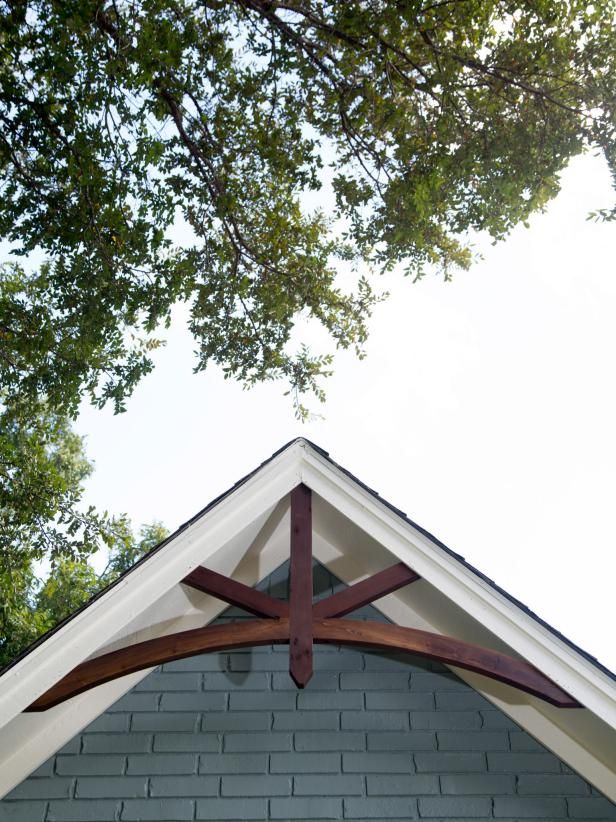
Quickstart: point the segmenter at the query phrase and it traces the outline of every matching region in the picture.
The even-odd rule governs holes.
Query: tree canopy
[[[23,420],[9,422],[5,411],[0,439],[0,669],[27,645],[67,616],[127,569],[143,554],[166,536],[166,530],[158,522],[142,528],[137,536],[125,516],[112,517],[83,504],[83,484],[93,469],[85,456],[82,439],[71,430],[69,422],[41,405],[26,425]],[[106,567],[97,573],[90,557],[101,548],[107,548]]]
[[[400,262],[413,277],[434,266],[446,272],[470,262],[464,234],[479,229],[498,239],[546,203],[558,190],[558,174],[570,158],[590,146],[602,149],[614,171],[616,4],[611,0],[592,6],[582,0],[541,0],[523,4],[499,0],[411,0],[407,3],[244,0],[26,0],[0,6],[0,167],[2,171],[0,234],[19,255],[38,255],[44,262],[26,275],[14,266],[4,273],[1,322],[3,351],[2,387],[25,397],[44,394],[54,409],[74,413],[83,393],[120,408],[138,379],[150,368],[149,336],[179,300],[189,302],[199,370],[213,361],[244,382],[283,377],[301,392],[311,387],[330,359],[288,347],[298,313],[303,311],[324,325],[335,346],[361,346],[374,297],[365,276],[349,294],[336,285],[336,261],[342,259],[386,269]],[[309,210],[302,195],[325,186],[333,190],[324,210]],[[186,228],[181,243],[171,229],[180,222]]]
[[[48,574],[42,579],[30,556],[23,555],[20,567],[9,567],[4,559],[0,565],[0,591],[2,598],[0,609],[0,668],[9,663],[32,642],[70,615],[101,590],[110,584],[167,535],[166,529],[158,522],[142,527],[137,535],[133,533],[128,522],[123,519],[116,521],[109,544],[108,563],[99,573],[86,555],[61,555],[56,558]]]
[[[213,362],[244,383],[284,378],[297,398],[321,388],[320,378],[330,369],[332,351],[312,352],[292,335],[300,314],[321,324],[335,347],[362,349],[375,296],[370,274],[401,265],[413,279],[428,271],[450,272],[470,265],[469,233],[482,230],[497,240],[556,196],[559,174],[571,157],[591,148],[603,152],[616,181],[616,0],[536,0],[520,3],[509,0],[161,0],[0,0],[0,240],[6,255],[0,265],[0,485],[4,543],[27,560],[41,555],[77,558],[105,528],[96,512],[80,510],[77,490],[88,470],[68,428],[83,398],[121,410],[135,385],[152,367],[152,351],[177,302],[188,303],[198,371]],[[354,287],[342,288],[340,266],[356,271]]]

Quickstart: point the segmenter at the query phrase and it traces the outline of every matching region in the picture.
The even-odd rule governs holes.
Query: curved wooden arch
[[[559,707],[581,707],[578,702],[530,664],[493,650],[473,645],[453,638],[411,628],[367,621],[339,619],[313,619],[312,624],[314,642],[365,646],[386,650],[394,650],[422,656],[478,673],[520,689]],[[43,711],[96,686],[128,674],[201,653],[270,644],[288,644],[290,635],[289,618],[256,620],[199,628],[149,640],[108,653],[80,664],[28,707],[27,711]]]

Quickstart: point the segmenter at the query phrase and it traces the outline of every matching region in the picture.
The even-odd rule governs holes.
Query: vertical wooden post
[[[300,688],[304,688],[313,674],[312,648],[313,644],[312,627],[312,604],[313,590],[312,567],[312,539],[311,490],[301,483],[291,493],[290,577],[289,614],[289,672],[296,685]]]

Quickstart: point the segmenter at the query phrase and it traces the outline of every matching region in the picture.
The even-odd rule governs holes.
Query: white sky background
[[[334,377],[327,382],[327,405],[313,408],[325,418],[297,424],[281,383],[245,391],[215,369],[193,376],[193,342],[180,321],[167,333],[168,346],[157,354],[157,369],[139,385],[123,416],[85,407],[77,426],[97,467],[88,487],[88,500],[114,513],[127,512],[136,525],[157,519],[173,530],[292,437],[305,436],[327,450],[332,457],[580,645],[616,671],[614,587],[616,568],[616,389],[614,379],[616,285],[614,259],[615,224],[587,222],[588,211],[613,203],[609,177],[602,160],[588,156],[574,161],[563,177],[563,190],[545,214],[534,217],[530,229],[519,227],[504,244],[478,246],[485,259],[449,283],[432,277],[417,283],[393,275],[384,283],[392,297],[373,314],[367,359],[361,363],[348,353],[337,356]]]

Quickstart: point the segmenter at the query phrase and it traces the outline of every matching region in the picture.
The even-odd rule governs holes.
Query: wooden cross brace
[[[269,618],[287,618],[289,622],[289,673],[299,689],[305,687],[312,675],[313,619],[341,617],[418,579],[418,575],[401,563],[392,566],[313,605],[312,541],[311,490],[301,483],[291,492],[290,565],[290,588],[288,604],[201,566],[183,579],[184,583],[258,616]]]
[[[181,581],[185,584],[238,607],[261,618],[242,623],[208,626],[148,640],[90,659],[76,667],[28,707],[26,711],[43,711],[95,686],[133,672],[201,653],[268,644],[289,644],[289,673],[299,688],[305,687],[313,673],[312,642],[358,645],[419,655],[475,672],[516,687],[559,707],[581,707],[577,701],[529,663],[490,649],[477,646],[446,636],[390,624],[341,619],[347,614],[419,579],[418,575],[402,562],[313,604],[311,490],[301,483],[291,493],[290,564],[290,590],[288,603],[277,599],[209,569],[198,567]]]

